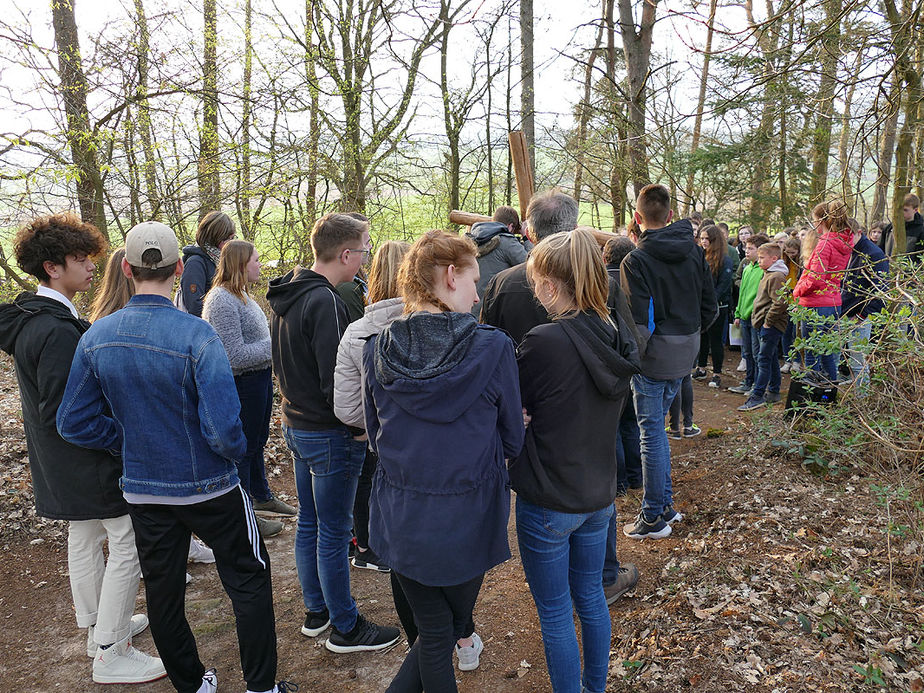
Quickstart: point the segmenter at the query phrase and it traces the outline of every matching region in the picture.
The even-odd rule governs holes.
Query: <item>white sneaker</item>
[[[168,675],[160,658],[150,656],[134,648],[129,639],[105,649],[99,648],[94,660],[92,677],[94,682],[104,684],[121,684],[144,683],[160,679]]]
[[[746,360],[742,357],[736,369],[737,372],[746,372],[747,368]]]
[[[455,652],[458,658],[458,667],[460,671],[471,671],[477,669],[480,663],[479,659],[484,647],[482,640],[478,634],[473,632],[471,637],[474,645],[467,647],[459,647],[457,643],[454,647]]]
[[[185,582],[187,585],[192,582],[192,576],[187,572],[185,576]]]
[[[202,678],[203,682],[197,692],[198,693],[216,693],[218,684],[217,674],[216,670],[213,668],[206,671]]]
[[[792,366],[791,362],[786,361],[781,367],[780,370],[781,373],[789,373],[790,371]]]
[[[132,638],[143,631],[148,627],[149,623],[148,617],[144,614],[136,614],[131,617],[130,624],[130,637]],[[93,625],[88,628],[87,651],[87,656],[92,659],[96,656],[98,645],[94,640],[94,636],[95,630]]]
[[[188,562],[195,563],[215,563],[215,557],[213,551],[202,542],[191,537],[188,558]]]

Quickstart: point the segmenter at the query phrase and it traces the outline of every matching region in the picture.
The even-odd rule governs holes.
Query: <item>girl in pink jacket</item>
[[[813,224],[818,234],[818,241],[794,289],[793,294],[799,305],[813,310],[822,320],[807,320],[802,326],[803,338],[817,332],[831,330],[831,324],[822,319],[839,316],[841,302],[841,285],[852,251],[852,235],[847,222],[847,207],[841,199],[815,205],[812,212]],[[806,352],[806,366],[833,381],[837,379],[837,353],[820,354]]]

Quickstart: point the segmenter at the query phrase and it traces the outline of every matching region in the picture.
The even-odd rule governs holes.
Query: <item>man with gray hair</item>
[[[538,325],[548,322],[548,314],[533,294],[526,277],[526,263],[524,262],[496,274],[485,290],[481,308],[481,322],[506,330],[517,345],[529,330]],[[529,238],[536,243],[555,233],[573,230],[577,225],[579,207],[575,199],[555,189],[531,197],[527,212]]]

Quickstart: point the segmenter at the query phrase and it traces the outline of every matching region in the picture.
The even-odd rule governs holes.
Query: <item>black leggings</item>
[[[669,410],[669,424],[671,429],[675,431],[679,431],[683,428],[687,428],[693,426],[693,418],[694,396],[691,377],[688,373],[683,379]]]
[[[413,610],[419,635],[398,672],[387,689],[387,693],[456,693],[457,688],[452,659],[453,647],[458,639],[471,636],[474,631],[472,614],[484,577],[480,575],[462,584],[447,587],[427,586],[399,574],[397,578]]]
[[[353,509],[353,528],[358,546],[363,549],[369,549],[369,532],[368,528],[369,518],[369,503],[374,475],[378,459],[377,455],[367,447],[364,461],[357,486]]]
[[[727,321],[728,311],[727,307],[720,307],[718,316],[709,328],[701,333],[701,339],[698,364],[699,368],[705,368],[707,364],[709,353],[712,352],[713,372],[717,374],[721,373],[724,360],[724,331]]]

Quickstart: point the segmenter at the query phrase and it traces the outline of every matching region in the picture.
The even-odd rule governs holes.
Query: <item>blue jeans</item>
[[[614,505],[613,512],[609,520],[606,538],[604,561],[602,575],[602,583],[605,588],[613,584],[618,580],[619,562],[617,555],[617,540],[618,536],[617,513]]]
[[[781,347],[782,357],[784,361],[792,363],[792,362],[796,362],[800,359],[797,354],[791,354],[792,346],[794,342],[796,333],[795,324],[790,320],[782,340]]]
[[[671,380],[654,380],[642,375],[633,375],[632,381],[635,409],[640,431],[644,491],[642,510],[646,519],[651,522],[662,513],[666,506],[672,505],[672,495],[670,449],[667,434],[664,427],[665,418],[681,384],[682,378]]]
[[[617,490],[625,490],[630,487],[639,487],[642,482],[642,466],[640,444],[640,434],[632,397],[628,397],[617,430],[617,444],[616,448],[617,468]]]
[[[352,535],[352,510],[358,481],[365,455],[366,443],[354,440],[346,428],[317,431],[298,430],[283,425],[284,438],[294,457],[294,468],[299,504],[297,528],[295,542],[295,561],[306,610],[318,613],[328,608],[333,626],[342,633],[350,631],[355,625],[358,612],[350,591],[348,544]]]
[[[759,352],[759,336],[758,331],[752,328],[750,319],[746,319],[740,318],[740,327],[742,339],[741,352],[746,364],[746,372],[744,385],[748,387],[752,386],[756,380],[757,372],[757,360]]]
[[[247,440],[247,450],[245,456],[237,462],[238,475],[243,488],[258,502],[271,500],[272,496],[265,473],[264,449],[268,438],[273,399],[273,384],[271,367],[262,370],[241,374],[234,378],[241,405],[240,417],[244,434]]]
[[[805,362],[806,368],[823,374],[829,381],[833,382],[837,380],[838,376],[837,370],[839,357],[839,353],[819,354],[807,349],[805,355]],[[829,332],[833,329],[832,325],[809,320],[802,324],[802,337],[807,338],[814,333],[824,334]],[[839,307],[830,307],[825,306],[811,308],[819,317],[826,318],[832,316],[836,318],[840,312]]]
[[[780,365],[777,356],[777,351],[784,333],[772,327],[762,327],[759,331],[760,344],[758,358],[758,373],[754,384],[753,397],[762,398],[768,387],[771,393],[779,393],[781,385]]]
[[[601,580],[607,529],[613,510],[613,504],[595,512],[574,514],[555,511],[531,504],[518,496],[516,504],[516,518],[518,542],[522,564],[538,613],[549,675],[554,693],[580,693],[581,689],[594,693],[602,693],[606,687],[611,635],[611,622]],[[581,657],[574,624],[574,610],[578,614],[581,624],[584,665],[583,678],[581,671]]]

